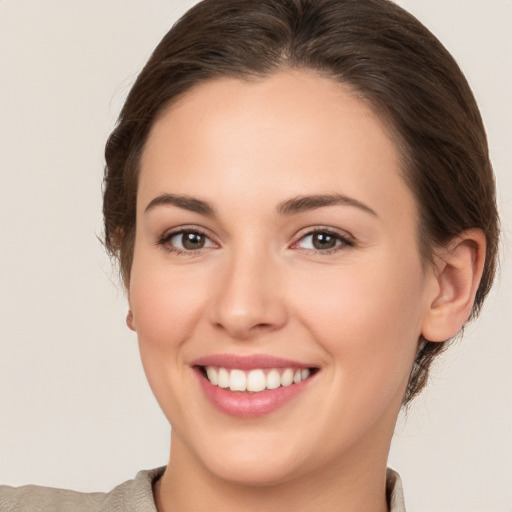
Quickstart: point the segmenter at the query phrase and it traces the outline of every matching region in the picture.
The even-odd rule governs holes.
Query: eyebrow
[[[377,213],[367,205],[353,198],[337,193],[327,194],[298,196],[285,201],[277,207],[278,214],[288,216],[328,206],[343,205],[359,208],[361,210],[374,216],[378,217]],[[169,205],[174,206],[203,215],[213,218],[216,214],[215,209],[208,202],[195,198],[189,196],[164,193],[151,200],[145,209],[145,213],[159,206],[165,206]]]
[[[210,204],[205,201],[195,198],[189,196],[172,194],[165,193],[158,196],[149,202],[145,209],[145,213],[159,206],[171,205],[206,216],[211,217],[215,216],[215,210]]]
[[[312,195],[304,196],[298,196],[282,203],[278,208],[278,212],[282,215],[292,215],[319,208],[338,205],[344,205],[358,208],[376,217],[378,217],[377,213],[371,208],[365,204],[353,198],[337,193],[331,194]]]

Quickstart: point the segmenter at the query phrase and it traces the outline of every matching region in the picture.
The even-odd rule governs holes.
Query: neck
[[[371,447],[363,454],[360,449],[354,458],[349,455],[335,467],[329,466],[283,481],[266,485],[253,485],[227,481],[218,477],[206,468],[186,447],[177,434],[173,431],[171,447],[171,456],[167,469],[155,486],[155,499],[158,512],[210,512],[218,510],[224,512],[239,511],[254,512],[264,510],[268,512],[281,512],[285,510],[327,512],[342,511],[349,512],[388,512],[385,486],[387,451],[376,458],[375,446]]]

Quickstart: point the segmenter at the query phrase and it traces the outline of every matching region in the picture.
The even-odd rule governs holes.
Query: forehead
[[[348,87],[310,71],[289,70],[264,78],[249,80],[221,78],[202,83],[186,93],[162,112],[152,127],[142,158],[138,197],[146,201],[156,194],[166,192],[214,195],[220,200],[233,198],[233,189],[243,194],[246,200],[263,193],[270,198],[285,195],[340,192],[379,205],[384,202],[405,208],[411,213],[414,208],[412,197],[401,176],[400,152],[387,126],[372,108]],[[397,197],[406,195],[400,206],[396,201]]]

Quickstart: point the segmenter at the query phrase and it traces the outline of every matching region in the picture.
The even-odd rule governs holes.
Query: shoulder
[[[86,493],[75,491],[30,485],[20,487],[0,486],[0,511],[5,512],[92,512],[156,512],[152,490],[153,483],[160,477],[165,468],[156,468],[158,469],[140,471],[135,479],[122,483],[109,492],[102,492]]]
[[[390,512],[406,512],[403,491],[402,483],[399,474],[395,471],[388,467],[386,478],[386,489],[389,508]]]
[[[20,487],[0,486],[0,510],[3,512],[16,512],[20,511],[35,512],[58,512],[68,510],[75,510],[76,512],[95,510],[99,508],[107,493],[84,493],[62,489],[29,485]]]

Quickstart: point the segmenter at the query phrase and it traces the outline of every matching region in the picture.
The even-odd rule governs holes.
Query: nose
[[[224,330],[231,338],[239,340],[248,340],[260,334],[277,330],[281,328],[286,324],[288,315],[284,297],[283,288],[280,284],[279,264],[268,257],[249,250],[243,254],[239,254],[226,261],[223,271],[219,273],[215,296],[212,301],[211,320],[215,328]]]

